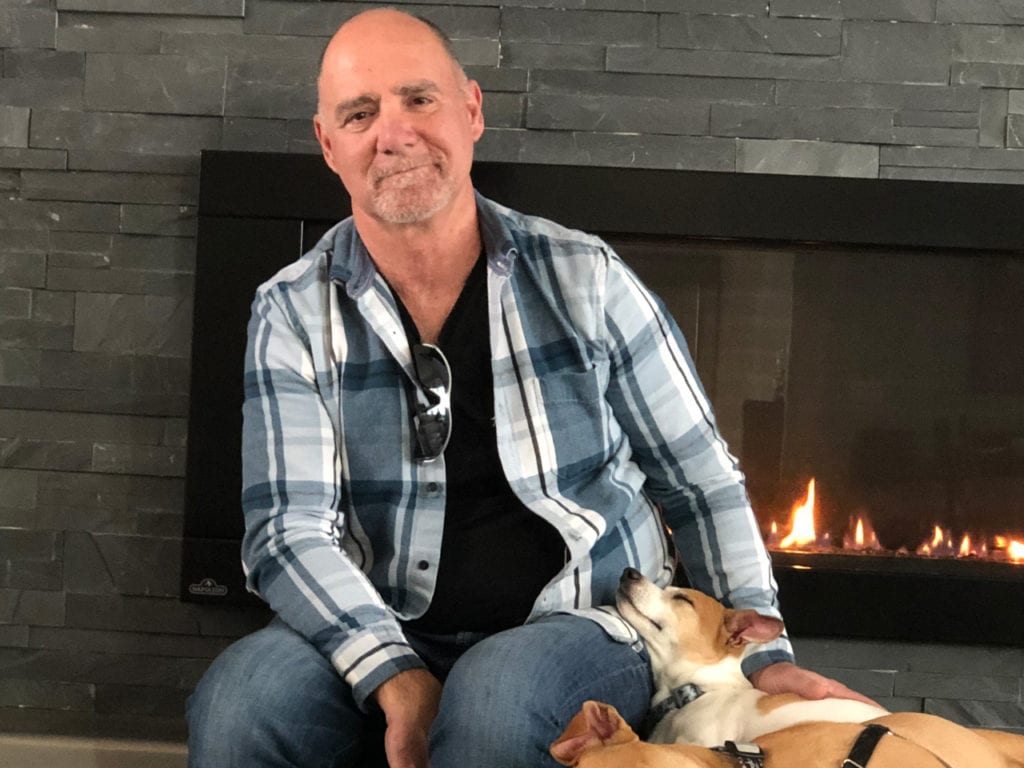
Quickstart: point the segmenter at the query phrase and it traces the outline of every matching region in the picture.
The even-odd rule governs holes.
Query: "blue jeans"
[[[411,643],[430,668],[444,683],[439,712],[430,734],[430,768],[463,768],[470,766],[541,768],[557,765],[547,751],[587,698],[610,703],[636,728],[643,721],[653,691],[648,653],[610,639],[597,624],[579,617],[558,615],[487,637],[472,634],[438,637],[408,635]],[[279,620],[232,645],[215,660],[188,702],[189,768],[375,768],[386,765],[383,755],[383,718],[379,712],[363,713],[355,704],[348,685],[313,647]]]

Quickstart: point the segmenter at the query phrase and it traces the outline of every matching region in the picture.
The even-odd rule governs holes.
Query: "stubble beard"
[[[448,166],[443,158],[431,157],[424,160],[406,160],[384,169],[371,168],[368,174],[374,215],[383,221],[393,224],[413,224],[427,220],[444,208],[455,196],[455,187],[451,179]]]

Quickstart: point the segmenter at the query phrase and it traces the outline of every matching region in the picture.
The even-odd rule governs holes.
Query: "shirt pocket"
[[[555,474],[562,478],[574,478],[593,471],[604,464],[607,458],[608,447],[606,443],[607,407],[598,369],[592,368],[586,372],[564,370],[550,372],[539,379],[541,393],[544,403],[544,410],[555,451]]]

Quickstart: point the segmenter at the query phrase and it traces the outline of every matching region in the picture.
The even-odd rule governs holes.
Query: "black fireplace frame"
[[[1024,256],[1024,185],[865,179],[477,162],[473,181],[482,193],[509,206],[594,233],[789,243],[802,242],[884,247],[953,249]],[[202,155],[181,589],[182,600],[219,604],[255,603],[243,588],[238,556],[242,522],[239,506],[240,462],[237,439],[240,430],[241,356],[252,289],[298,255],[314,234],[350,212],[347,194],[319,156],[206,150]],[[790,633],[795,635],[1018,645],[1024,637],[1024,567],[941,569],[871,570],[872,558],[776,553],[773,564]]]

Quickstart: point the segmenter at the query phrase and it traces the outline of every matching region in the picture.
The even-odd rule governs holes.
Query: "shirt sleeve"
[[[284,289],[271,285],[257,292],[248,329],[243,410],[243,476],[242,503],[245,519],[242,559],[249,589],[262,597],[285,622],[308,639],[331,663],[352,688],[357,703],[365,709],[370,692],[400,671],[425,666],[408,643],[395,616],[365,575],[340,547],[346,521],[341,511],[341,472],[335,430],[316,379],[308,336]]]
[[[605,283],[604,310],[610,362],[609,402],[630,443],[635,461],[647,477],[644,490],[660,507],[690,584],[736,608],[750,608],[781,619],[771,563],[746,493],[743,475],[717,429],[712,408],[700,382],[682,333],[659,299],[646,288],[620,258],[609,250]],[[786,636],[757,647],[744,657],[744,671],[747,675],[776,661],[793,661],[792,648]]]

